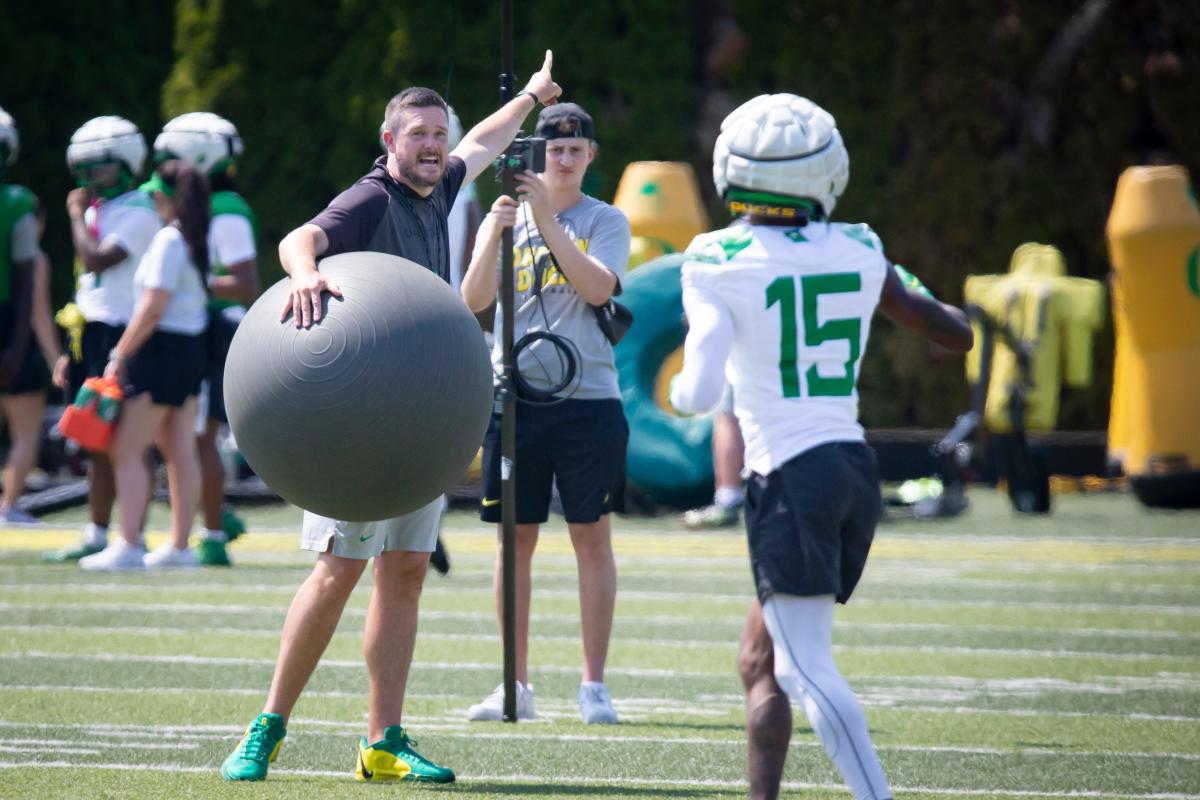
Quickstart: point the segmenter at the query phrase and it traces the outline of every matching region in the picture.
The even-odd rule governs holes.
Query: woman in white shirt
[[[207,324],[207,274],[210,262],[207,241],[210,213],[210,188],[206,177],[182,161],[170,160],[160,164],[144,190],[151,191],[156,210],[165,222],[138,266],[134,279],[136,311],[113,350],[104,375],[119,378],[126,396],[111,448],[121,515],[122,537],[103,551],[80,561],[84,569],[195,568],[198,561],[187,545],[200,495],[200,472],[194,433],[196,402],[205,364],[205,331]],[[140,516],[150,489],[143,458],[148,446],[155,443],[167,463],[173,539],[143,557],[139,533]]]

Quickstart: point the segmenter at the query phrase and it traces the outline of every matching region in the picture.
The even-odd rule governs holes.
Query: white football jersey
[[[724,375],[733,388],[736,414],[745,440],[747,468],[764,476],[802,452],[826,442],[862,440],[856,384],[873,317],[889,265],[877,236],[865,225],[816,222],[800,227],[738,225],[698,236],[688,249],[682,272],[685,302],[708,305],[732,321],[732,343]]]
[[[100,247],[115,243],[128,255],[125,259],[99,273],[88,272],[77,266],[78,273],[75,300],[87,321],[96,321],[118,326],[125,326],[131,319],[135,304],[133,281],[137,267],[155,235],[163,225],[148,194],[135,190],[88,208],[83,219]]]

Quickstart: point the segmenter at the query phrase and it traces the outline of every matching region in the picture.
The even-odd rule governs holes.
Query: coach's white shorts
[[[329,552],[343,558],[366,560],[388,551],[431,552],[435,549],[445,505],[444,497],[440,496],[425,506],[400,517],[370,522],[356,522],[337,520],[304,511],[301,548],[318,552]]]

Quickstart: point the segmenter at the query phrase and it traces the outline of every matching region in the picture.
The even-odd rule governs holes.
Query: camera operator
[[[614,723],[618,720],[603,680],[617,588],[608,512],[621,503],[628,428],[622,410],[612,346],[601,329],[595,309],[618,294],[630,247],[630,225],[621,210],[582,193],[582,178],[597,152],[592,118],[577,104],[561,103],[542,110],[535,133],[546,140],[545,169],[539,174],[526,170],[516,175],[518,199],[500,196],[483,222],[461,290],[468,307],[477,312],[489,307],[497,295],[502,229],[514,228],[515,311],[512,322],[515,342],[534,334],[552,334],[522,349],[515,362],[526,390],[517,394],[516,455],[517,717],[533,718],[533,690],[528,681],[528,642],[532,559],[541,524],[547,521],[553,482],[557,483],[578,565],[585,670],[577,698],[584,723]],[[501,521],[500,414],[494,414],[484,444],[481,519],[497,523]],[[505,694],[502,686],[468,711],[470,720],[500,720]],[[498,312],[493,364],[499,374],[503,359],[501,331],[511,320]],[[572,363],[575,376],[549,373],[547,365],[556,361]],[[499,613],[501,590],[501,563],[498,551],[494,582]]]

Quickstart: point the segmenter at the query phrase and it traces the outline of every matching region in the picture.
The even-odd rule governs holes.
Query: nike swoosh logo
[[[373,532],[372,534],[364,536],[360,536],[360,542],[364,542],[372,538],[375,534]]]
[[[365,780],[371,780],[373,777],[373,772],[366,768],[361,749],[358,755],[360,771]]]
[[[493,507],[500,504],[501,499],[490,500],[486,498],[481,499],[481,504],[485,507]]]

